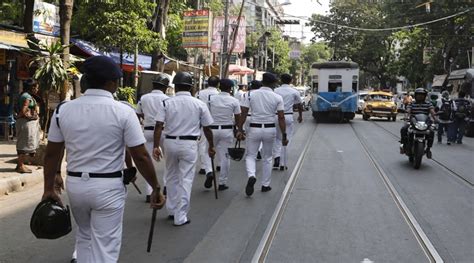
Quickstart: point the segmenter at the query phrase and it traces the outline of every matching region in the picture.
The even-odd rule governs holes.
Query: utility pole
[[[220,58],[220,76],[221,78],[225,77],[224,75],[224,71],[227,67],[222,64],[226,63],[227,59],[226,60],[228,53],[228,39],[229,19],[229,0],[225,0],[224,13],[224,28],[222,36],[223,37],[222,42],[222,50]]]

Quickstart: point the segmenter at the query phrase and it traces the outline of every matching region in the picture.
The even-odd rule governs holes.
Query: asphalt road
[[[204,176],[196,175],[192,194],[190,218],[192,223],[184,227],[176,228],[167,220],[165,211],[159,211],[151,254],[146,252],[146,244],[151,215],[151,211],[144,202],[144,196],[139,195],[130,187],[125,211],[123,241],[120,262],[250,262],[258,247],[291,173],[306,144],[314,137],[303,160],[294,188],[290,194],[289,201],[270,247],[266,262],[360,262],[366,259],[376,262],[425,262],[429,261],[416,237],[374,166],[364,152],[357,136],[366,144],[437,251],[446,262],[473,262],[474,252],[473,190],[471,186],[431,160],[423,160],[422,168],[416,171],[409,166],[407,158],[398,153],[398,144],[395,137],[382,128],[397,134],[402,122],[396,122],[355,120],[350,124],[315,124],[307,112],[305,122],[296,126],[296,136],[290,148],[290,171],[274,171],[272,179],[273,191],[261,194],[258,180],[255,194],[249,199],[244,193],[246,179],[244,162],[231,162],[230,189],[219,193],[219,199],[215,201],[213,192],[203,188]],[[36,240],[29,230],[29,218],[42,193],[43,186],[39,185],[26,191],[0,197],[0,262],[69,262],[74,246],[74,234],[56,240]],[[433,152],[435,159],[472,182],[474,140],[466,137],[464,145],[435,145]],[[138,184],[144,190],[143,179]]]

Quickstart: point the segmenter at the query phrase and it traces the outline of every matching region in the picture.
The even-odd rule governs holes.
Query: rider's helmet
[[[446,90],[442,92],[442,98],[447,99],[449,99],[449,92]]]
[[[427,91],[423,88],[418,88],[415,90],[414,97],[416,102],[418,103],[422,103],[426,101],[427,93]]]

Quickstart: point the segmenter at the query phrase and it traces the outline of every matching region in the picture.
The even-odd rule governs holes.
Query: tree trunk
[[[60,15],[60,33],[61,41],[62,45],[70,45],[70,28],[71,24],[74,0],[60,0],[60,5],[59,9]],[[63,52],[62,56],[64,68],[68,70],[70,63],[70,52],[69,47],[66,47]],[[70,84],[68,80],[66,80],[63,85],[60,95],[60,99],[61,101],[65,100],[68,92],[70,88]]]
[[[160,39],[163,40],[166,38],[166,24],[167,16],[170,5],[171,0],[163,0],[158,2],[155,11],[152,17],[153,20],[150,26],[150,29],[160,34]],[[161,50],[157,48],[157,49],[152,52],[152,57],[151,70],[156,71],[161,71],[164,66],[164,57]]]
[[[25,5],[23,21],[23,25],[25,33],[32,33],[33,31],[33,20],[34,4],[34,0],[25,0]]]

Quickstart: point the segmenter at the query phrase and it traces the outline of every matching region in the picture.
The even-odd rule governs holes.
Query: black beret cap
[[[220,82],[220,87],[222,88],[226,88],[228,89],[233,87],[234,86],[234,82],[232,80],[228,79],[221,79]]]
[[[81,68],[81,72],[92,76],[100,79],[109,80],[114,80],[118,79],[122,77],[122,71],[116,63],[110,58],[106,56],[94,56],[86,59]]]
[[[278,81],[278,77],[275,74],[267,72],[268,73],[264,73],[262,78],[262,82],[265,83],[274,83]]]

